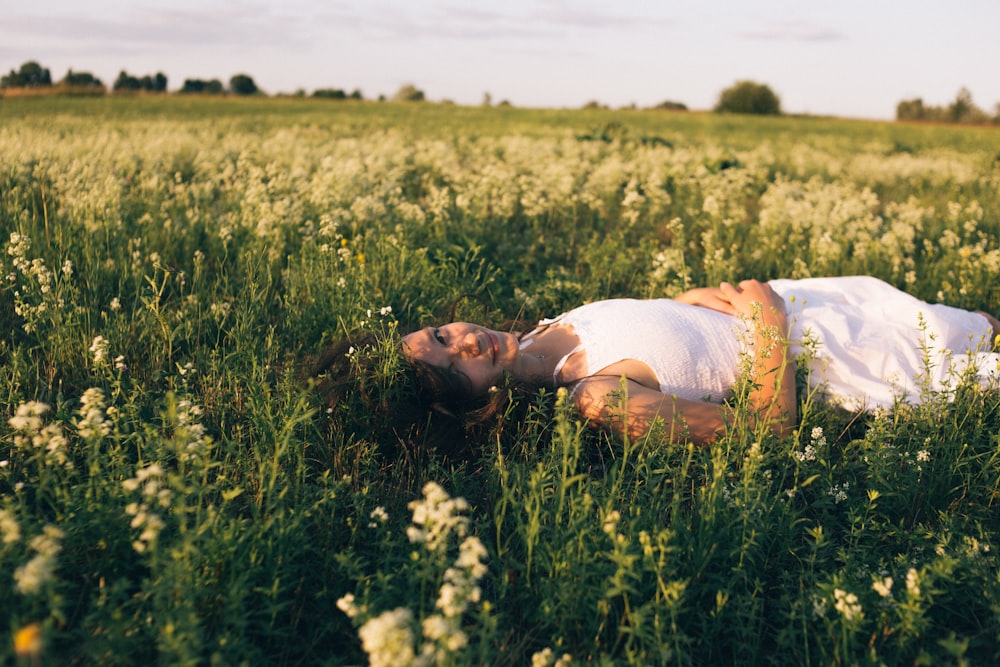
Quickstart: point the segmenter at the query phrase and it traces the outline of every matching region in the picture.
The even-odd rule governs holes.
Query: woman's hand
[[[715,299],[728,305],[729,309],[733,315],[743,315],[756,320],[758,316],[754,304],[759,302],[760,306],[759,318],[761,324],[778,326],[782,328],[782,335],[786,335],[787,318],[785,301],[767,283],[756,280],[743,280],[736,286],[724,281],[715,292]]]
[[[742,315],[753,316],[753,302],[761,303],[762,313],[780,313],[783,317],[786,313],[785,302],[767,283],[756,280],[743,280],[737,286],[724,282],[718,287],[710,287],[696,288],[683,293],[674,299],[680,302],[706,308],[733,316]],[[764,320],[772,324],[781,324],[768,319]]]
[[[730,301],[721,297],[721,290],[717,287],[705,287],[701,288],[696,288],[683,293],[675,298],[676,301],[687,304],[705,308],[730,315],[736,315],[737,313]]]

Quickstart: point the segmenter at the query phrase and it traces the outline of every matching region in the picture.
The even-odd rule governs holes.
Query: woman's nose
[[[455,348],[458,352],[466,354],[472,354],[478,351],[478,342],[473,334],[470,332],[456,340]]]

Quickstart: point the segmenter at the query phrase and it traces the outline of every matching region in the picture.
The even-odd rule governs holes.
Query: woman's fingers
[[[749,314],[753,312],[753,303],[759,303],[764,309],[782,314],[786,312],[784,299],[775,293],[768,283],[752,279],[740,281],[737,286],[727,282],[720,283],[719,297],[729,301],[737,312]]]

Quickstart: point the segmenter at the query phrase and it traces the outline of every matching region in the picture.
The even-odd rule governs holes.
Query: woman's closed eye
[[[438,328],[433,329],[433,335],[435,339],[442,345],[446,345],[447,344],[445,339]]]

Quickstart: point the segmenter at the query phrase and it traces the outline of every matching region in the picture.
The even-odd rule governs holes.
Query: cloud
[[[763,41],[802,41],[809,42],[832,41],[839,41],[848,38],[845,34],[832,28],[801,22],[788,21],[784,22],[773,22],[766,26],[759,28],[741,31],[736,34],[741,38]]]
[[[549,1],[536,8],[499,10],[475,8],[448,3],[442,4],[427,2],[423,5],[389,6],[382,4],[366,4],[363,9],[342,5],[324,8],[317,17],[321,24],[331,26],[349,26],[374,38],[398,40],[439,39],[489,41],[498,41],[514,39],[545,40],[566,35],[567,31],[577,29],[598,31],[630,29],[638,30],[665,23],[662,19],[580,8],[565,2]]]
[[[103,54],[130,53],[167,48],[257,46],[265,45],[293,47],[300,41],[303,31],[308,30],[308,19],[282,13],[280,9],[237,0],[224,5],[208,4],[201,8],[183,9],[133,6],[129,12],[106,18],[83,15],[62,14],[57,16],[44,16],[23,14],[5,17],[6,42],[17,41],[27,45],[44,46],[46,52],[86,53],[99,52]]]

